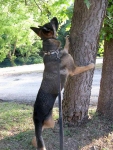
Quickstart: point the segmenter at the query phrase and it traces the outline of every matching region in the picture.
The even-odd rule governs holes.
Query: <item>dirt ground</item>
[[[35,150],[37,149],[32,146],[31,141],[34,135],[34,128],[32,118],[32,106],[25,104],[16,103],[12,102],[0,102],[0,111],[1,109],[0,118],[0,150]],[[89,120],[85,123],[78,126],[69,127],[65,124],[63,130],[64,132],[64,150],[113,150],[113,122],[97,115],[95,106],[89,109]],[[53,129],[48,129],[44,130],[43,135],[45,143],[47,150],[60,150],[59,145],[60,145],[59,130],[59,125],[57,119],[56,121],[55,128]],[[55,112],[54,110],[54,115],[58,114],[58,109],[56,108]]]

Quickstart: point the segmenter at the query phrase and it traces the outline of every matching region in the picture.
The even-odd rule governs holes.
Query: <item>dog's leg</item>
[[[69,43],[70,44],[68,36],[65,37],[65,41],[64,52],[65,50],[68,54],[69,47]]]
[[[46,128],[54,128],[55,123],[52,117],[52,115],[50,115],[50,117],[46,120],[44,122],[42,127],[42,131]],[[37,147],[37,143],[36,136],[34,136],[32,140],[32,145],[35,147]],[[46,150],[45,146],[44,148],[40,148],[39,150]],[[40,129],[41,131],[41,128]]]
[[[96,66],[92,63],[86,66],[78,67],[76,67],[74,71],[68,73],[72,76],[73,76],[84,72],[94,68]]]
[[[52,116],[52,114],[51,114],[48,119],[45,120],[43,124],[43,129],[48,128],[54,128],[55,124],[55,122]]]
[[[69,71],[69,74],[72,76],[76,75],[91,69],[95,67],[96,66],[92,63],[86,66],[78,67],[77,67],[73,70],[75,71]],[[70,41],[69,43],[69,38],[67,35],[65,38],[66,42],[64,48],[64,50],[68,53]],[[75,64],[74,66],[72,62],[72,64],[75,68]],[[69,68],[69,70],[70,70],[70,69]]]
[[[35,134],[37,136],[33,138],[32,142],[33,146],[37,147],[37,150],[46,150],[44,142],[42,135],[42,123],[37,123],[35,120],[34,124],[35,122]]]
[[[32,143],[34,147],[37,147],[37,150],[46,150],[44,142],[42,135],[42,130],[43,122],[40,120],[39,119],[37,113],[38,113],[36,109],[37,109],[36,104],[36,102],[34,106],[33,118],[35,129],[35,134],[36,138],[33,138]]]

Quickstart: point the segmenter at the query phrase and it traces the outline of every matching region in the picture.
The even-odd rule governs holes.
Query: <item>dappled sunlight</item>
[[[112,132],[107,135],[105,135],[97,139],[93,139],[92,143],[91,141],[90,144],[87,145],[80,149],[83,150],[90,150],[92,147],[92,149],[107,150],[112,150],[113,148],[113,132]]]
[[[33,110],[31,106],[26,106],[26,105],[14,103],[10,102],[11,103],[1,103],[0,110],[1,110],[0,117],[1,118],[0,121],[0,134],[2,137],[2,138],[9,135],[13,135],[19,133],[20,131],[24,131],[28,130],[33,129],[33,125],[32,114]]]
[[[0,118],[0,149],[4,150],[9,149],[14,150],[18,150],[22,149],[27,150],[35,150],[32,145],[31,141],[34,135],[34,127],[32,118],[33,108],[32,106],[28,105],[11,102],[4,102],[0,103],[0,111],[1,109]],[[66,124],[63,129],[64,131],[64,149],[67,150],[71,150],[69,149],[76,150],[91,150],[95,148],[97,148],[101,150],[108,150],[106,149],[112,150],[113,148],[113,123],[109,121],[109,122],[104,118],[103,117],[99,117],[96,112],[96,107],[94,107],[89,109],[89,114],[90,118],[88,122],[87,123],[80,126],[70,127],[69,128]],[[47,150],[58,150],[59,148],[59,123],[58,125],[57,121],[54,129],[48,129],[44,130],[43,134],[45,142],[47,146]],[[56,106],[53,110],[53,116],[54,120],[58,120],[58,109]]]

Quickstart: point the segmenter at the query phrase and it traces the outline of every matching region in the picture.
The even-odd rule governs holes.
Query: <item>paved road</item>
[[[0,70],[0,99],[10,101],[10,100],[17,101],[29,101],[27,102],[35,101],[36,96],[41,83],[42,77],[42,72],[44,67],[43,64],[39,64],[39,65],[20,66],[16,67],[2,68]],[[99,87],[101,75],[101,69],[96,69],[94,74],[92,90],[91,99],[91,104],[95,104],[97,101],[99,91]],[[99,59],[95,62],[97,63],[101,63],[102,61],[102,59]]]

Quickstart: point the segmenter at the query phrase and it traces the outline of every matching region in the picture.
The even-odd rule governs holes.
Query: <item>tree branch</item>
[[[27,6],[27,0],[25,0],[25,6]]]
[[[34,0],[35,3],[40,10],[42,15],[42,10],[41,9],[37,3],[36,0]]]

